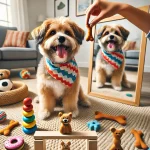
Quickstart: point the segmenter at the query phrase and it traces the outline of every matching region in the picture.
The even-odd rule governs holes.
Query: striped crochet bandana
[[[74,82],[75,82],[78,72],[78,67],[76,62],[74,58],[68,62],[67,63],[57,64],[52,63],[48,58],[45,58],[47,72],[48,72],[50,76],[51,76],[55,79],[59,81],[65,85],[65,86],[70,87],[71,87]]]
[[[114,52],[108,52],[102,49],[101,51],[101,55],[106,62],[110,64],[113,68],[117,70],[119,68],[120,68],[121,65],[123,61],[124,57],[122,50],[118,50]]]

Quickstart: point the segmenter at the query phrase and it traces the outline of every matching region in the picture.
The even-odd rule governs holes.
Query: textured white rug
[[[146,143],[150,148],[150,106],[144,107],[136,107],[123,104],[115,102],[104,100],[97,98],[90,97],[92,104],[91,108],[84,108],[80,107],[80,114],[78,118],[72,120],[71,124],[74,131],[88,131],[86,124],[90,120],[94,119],[94,114],[95,110],[114,115],[125,115],[127,118],[127,125],[124,127],[126,131],[122,138],[122,145],[125,150],[138,150],[134,146],[134,142],[135,140],[130,131],[134,128],[138,130],[142,130],[145,133],[144,138]],[[98,137],[98,150],[109,150],[112,143],[112,135],[109,129],[112,127],[120,128],[122,126],[115,122],[107,120],[100,121],[102,128],[98,133],[97,131]],[[34,103],[33,102],[36,119],[38,130],[43,130],[58,131],[60,123],[59,122],[59,118],[57,117],[58,113],[62,108],[56,108],[55,112],[52,115],[48,120],[44,121],[40,121],[37,116],[38,104]],[[21,123],[22,121],[22,103],[17,103],[17,104],[6,106],[0,107],[0,110],[4,110],[7,114],[8,119],[4,124],[0,124],[0,128],[6,126],[11,119],[17,120]],[[24,150],[34,150],[34,142],[33,135],[25,135],[22,131],[21,125],[19,127],[17,127],[12,131],[11,136],[16,135],[24,136],[25,144]],[[85,140],[71,140],[71,150],[85,150]],[[22,80],[24,82],[28,85],[30,91],[29,95],[33,98],[36,94],[36,79],[31,79],[29,80]],[[47,150],[59,150],[61,141],[56,139],[57,140],[47,140]],[[87,91],[87,74],[83,73],[85,74],[81,74],[81,84],[85,92]],[[8,138],[0,134],[0,150],[4,150],[3,142]],[[18,71],[13,71],[12,76],[12,80],[20,80],[18,77]]]

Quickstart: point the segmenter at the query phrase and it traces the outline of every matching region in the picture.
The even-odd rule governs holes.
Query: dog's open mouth
[[[58,46],[54,46],[50,47],[55,51],[56,51],[56,54],[61,58],[63,58],[67,56],[68,53],[67,49],[68,51],[69,47],[64,45],[56,45]]]
[[[115,48],[115,44],[117,44],[117,42],[113,40],[109,40],[108,42],[107,40],[107,44],[108,48]]]

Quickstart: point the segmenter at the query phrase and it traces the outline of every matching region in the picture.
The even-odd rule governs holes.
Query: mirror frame
[[[90,54],[90,61],[89,65],[88,80],[88,95],[92,96],[97,97],[108,100],[119,102],[131,105],[138,106],[140,105],[140,100],[142,84],[143,79],[143,75],[145,60],[146,46],[147,42],[146,35],[142,30],[141,38],[141,42],[139,56],[139,62],[137,76],[137,82],[135,91],[135,95],[134,102],[132,102],[128,100],[123,100],[120,98],[109,96],[108,96],[94,92],[91,91],[92,79],[92,66],[93,62],[94,44],[95,40],[92,42],[91,41]],[[127,19],[122,16],[118,14],[111,17],[104,19],[98,23],[101,23],[113,21]],[[145,12],[149,12],[149,10],[150,6],[144,6],[139,8],[139,9],[145,11]],[[93,27],[94,39],[96,39],[95,38],[96,26]]]

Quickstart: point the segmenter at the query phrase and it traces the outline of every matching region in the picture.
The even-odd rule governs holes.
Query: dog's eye
[[[55,35],[56,33],[55,29],[54,31],[53,29],[50,33],[50,35]]]
[[[71,36],[71,33],[69,31],[65,31],[65,34]]]
[[[115,31],[115,34],[119,36],[120,35],[118,31]]]
[[[109,34],[108,30],[107,33],[106,31],[104,35],[108,35]]]

